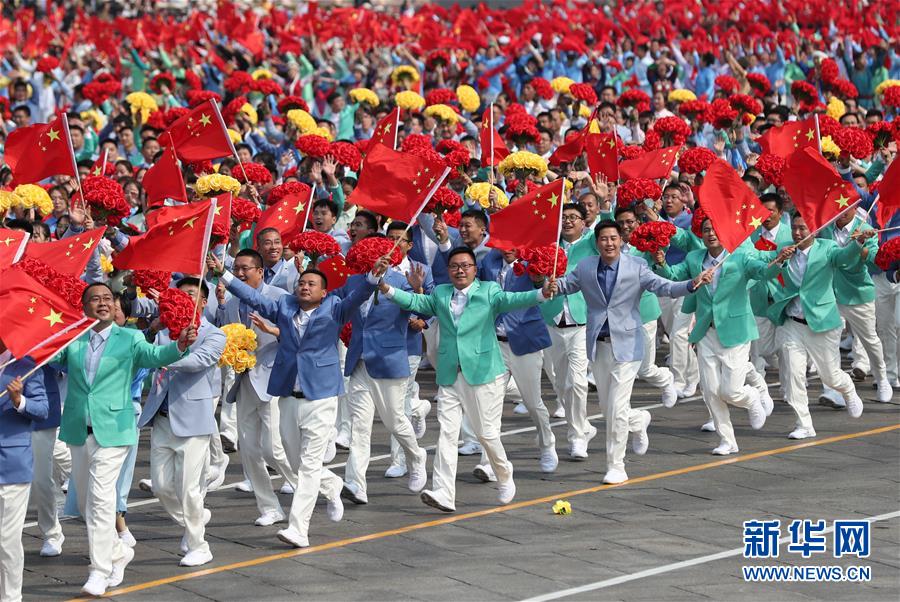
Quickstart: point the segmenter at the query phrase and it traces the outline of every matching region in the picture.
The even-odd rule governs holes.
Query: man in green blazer
[[[498,283],[476,280],[477,266],[474,252],[466,246],[450,251],[447,264],[451,283],[438,285],[430,295],[416,294],[393,288],[383,281],[380,286],[381,293],[405,310],[437,318],[441,328],[436,375],[439,392],[437,397],[440,432],[433,470],[433,489],[423,491],[421,497],[424,503],[446,512],[455,511],[455,483],[458,451],[456,446],[464,411],[499,481],[499,502],[506,505],[513,499],[516,490],[513,478],[513,466],[508,460],[500,438],[500,431],[506,370],[496,336],[495,324],[498,314],[536,305],[556,291],[556,282],[546,284],[543,290],[516,292],[503,291]]]
[[[70,445],[72,459],[71,478],[75,481],[79,509],[86,522],[90,560],[90,574],[81,591],[99,597],[110,587],[117,587],[124,579],[124,569],[134,556],[134,550],[123,544],[116,534],[115,526],[117,478],[130,446],[137,445],[137,433],[131,391],[132,374],[139,368],[159,368],[175,362],[186,354],[189,346],[196,338],[196,327],[185,328],[177,341],[165,346],[157,346],[147,342],[140,331],[121,328],[114,324],[115,308],[113,292],[105,283],[92,283],[83,291],[82,299],[85,316],[99,320],[88,336],[82,336],[53,359],[68,375],[68,385],[58,438]]]
[[[728,405],[747,409],[752,429],[761,429],[766,419],[766,412],[757,389],[745,383],[748,369],[752,369],[749,359],[750,343],[758,334],[747,291],[749,280],[765,281],[778,274],[780,268],[775,265],[768,267],[765,262],[740,248],[731,256],[722,245],[710,220],[706,219],[702,224],[702,234],[705,250],[690,251],[681,263],[675,266],[666,266],[664,252],[660,251],[656,256],[657,272],[668,279],[677,280],[693,278],[710,269],[715,270],[712,283],[689,296],[690,306],[695,315],[696,322],[689,336],[689,342],[697,344],[701,388],[721,443],[711,452],[716,455],[727,455],[739,452],[730,418]],[[783,252],[779,259],[786,259],[789,253]]]
[[[852,235],[853,243],[841,248],[835,242],[811,237],[809,229],[802,215],[796,214],[792,218],[791,227],[794,244],[787,247],[791,259],[781,263],[784,286],[776,289],[773,303],[769,309],[769,317],[777,325],[776,344],[781,349],[786,398],[798,417],[797,428],[788,435],[792,439],[805,439],[816,435],[809,412],[806,384],[807,356],[813,360],[823,384],[839,392],[845,400],[849,415],[854,418],[862,416],[863,406],[851,378],[841,370],[839,347],[842,322],[837,306],[833,286],[835,271],[842,269],[853,269],[859,264],[865,240],[874,235],[874,231],[859,231]]]
[[[839,313],[853,335],[853,360],[851,374],[854,380],[863,380],[871,367],[877,390],[878,402],[888,402],[892,398],[893,390],[887,376],[882,343],[876,332],[875,286],[868,269],[873,263],[878,250],[877,237],[866,239],[861,255],[861,262],[855,268],[837,271],[834,278],[834,290]],[[835,241],[839,247],[847,247],[851,242],[851,235],[858,230],[872,230],[863,217],[857,215],[857,209],[849,208],[819,234],[821,238]],[[845,402],[833,391],[826,390],[826,396],[834,405],[842,407]]]

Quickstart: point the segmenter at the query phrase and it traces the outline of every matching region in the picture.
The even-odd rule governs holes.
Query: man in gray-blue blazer
[[[153,491],[169,515],[185,530],[180,549],[185,555],[179,563],[183,566],[199,566],[213,560],[205,537],[205,525],[211,515],[204,507],[206,488],[206,468],[209,456],[210,435],[217,431],[212,400],[218,393],[215,387],[215,373],[218,369],[218,362],[226,346],[226,334],[202,317],[197,338],[191,349],[191,354],[153,373],[150,391],[138,423],[139,428],[152,424],[150,460],[150,468]],[[208,285],[188,276],[180,280],[176,287],[195,298],[200,295],[199,309],[202,316],[209,293]],[[168,329],[157,333],[156,343],[161,345],[170,342]]]
[[[586,348],[596,381],[598,394],[606,420],[607,471],[603,483],[621,483],[628,479],[624,466],[625,449],[629,432],[634,432],[633,449],[638,456],[646,453],[649,443],[647,429],[651,418],[648,411],[631,409],[630,400],[633,384],[644,355],[644,345],[641,333],[642,323],[639,310],[640,296],[646,290],[662,296],[675,298],[685,296],[712,279],[712,271],[704,272],[693,281],[675,282],[656,276],[643,259],[620,253],[624,242],[621,228],[615,221],[603,220],[594,229],[599,256],[589,256],[580,261],[574,270],[558,281],[560,295],[581,291],[587,306]]]

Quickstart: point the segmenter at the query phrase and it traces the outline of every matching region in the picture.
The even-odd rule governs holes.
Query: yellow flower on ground
[[[471,113],[479,109],[481,103],[480,98],[477,92],[473,87],[466,85],[459,85],[456,90],[457,98],[463,110]]]
[[[827,115],[838,121],[846,112],[846,106],[844,102],[836,96],[832,96],[829,100],[826,110]]]
[[[875,93],[878,95],[882,95],[888,88],[896,86],[900,86],[900,80],[894,79],[888,79],[880,83],[875,89]]]
[[[17,196],[22,200],[21,205],[25,209],[35,208],[43,215],[48,215],[52,212],[53,206],[51,198],[44,188],[35,184],[24,184],[16,187],[13,192]]]
[[[417,93],[412,91],[400,91],[395,96],[395,101],[396,105],[403,109],[410,110],[419,110],[426,105],[425,99]]]
[[[537,179],[541,179],[546,175],[548,168],[547,160],[534,153],[526,151],[519,151],[510,154],[499,164],[498,168],[501,174],[505,176],[514,175],[518,177],[515,172],[525,170],[531,171]]]
[[[377,107],[380,103],[378,96],[371,89],[362,87],[350,90],[349,95],[352,101],[356,103],[365,103],[372,107]]]
[[[840,147],[834,142],[831,136],[826,136],[821,138],[821,150],[823,155],[830,160],[836,160],[840,157],[841,151]]]
[[[151,113],[160,110],[156,101],[150,94],[142,92],[132,92],[125,97],[125,101],[129,104],[133,115],[140,113],[141,119],[141,123],[146,123]]]
[[[669,102],[681,103],[696,100],[697,98],[694,92],[686,89],[676,89],[669,92],[668,97]]]
[[[315,120],[308,112],[301,109],[292,109],[287,112],[286,117],[301,133],[301,134],[305,134],[316,128],[317,124]]]
[[[391,79],[394,85],[397,85],[404,81],[418,82],[420,78],[418,71],[411,66],[406,65],[402,65],[395,68],[391,74]]]
[[[470,184],[465,191],[465,196],[472,200],[477,202],[484,208],[490,207],[489,195],[492,189],[497,193],[497,204],[500,208],[504,208],[509,204],[509,200],[507,196],[501,189],[486,182]]]
[[[568,501],[562,500],[557,500],[552,507],[554,514],[561,515],[568,515],[572,513],[571,505]]]
[[[234,196],[239,193],[241,186],[240,182],[235,178],[221,174],[204,175],[198,178],[194,186],[195,191],[203,197],[214,196],[219,193],[224,192],[231,192]]]
[[[450,106],[442,104],[436,104],[427,107],[424,112],[425,116],[430,116],[444,123],[457,124],[459,120],[457,113]]]
[[[259,68],[252,72],[251,76],[254,80],[269,79],[273,79],[273,73],[267,69],[263,68]]]
[[[571,85],[576,82],[570,78],[561,76],[555,78],[550,82],[552,89],[558,93],[568,93]]]

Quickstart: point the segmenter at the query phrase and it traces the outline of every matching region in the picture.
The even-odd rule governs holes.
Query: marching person
[[[505,504],[511,503],[516,491],[512,468],[500,439],[500,426],[505,386],[505,368],[495,334],[495,322],[498,314],[538,304],[555,291],[555,284],[548,282],[543,291],[511,292],[502,291],[496,282],[483,282],[476,279],[476,253],[466,246],[450,250],[447,264],[452,284],[438,285],[431,295],[420,295],[397,289],[384,282],[379,285],[381,293],[404,309],[423,315],[435,316],[442,325],[437,367],[439,438],[432,479],[433,489],[422,491],[422,502],[445,512],[455,512],[455,483],[458,454],[457,445],[463,411],[468,416],[477,439],[485,451],[499,483],[499,502]]]
[[[161,347],[147,342],[140,331],[118,327],[115,323],[115,299],[112,290],[104,282],[87,285],[82,295],[83,309],[87,317],[99,320],[88,336],[81,337],[54,358],[54,362],[68,372],[68,387],[62,414],[59,438],[70,445],[72,453],[72,478],[77,485],[77,498],[79,510],[86,522],[90,560],[90,574],[82,589],[85,594],[102,596],[108,587],[116,587],[123,581],[125,568],[135,555],[134,550],[117,537],[115,527],[116,503],[116,483],[129,447],[137,444],[137,432],[131,394],[132,373],[138,368],[158,368],[171,364],[185,356],[197,336],[196,327],[184,328],[177,341]]]
[[[181,546],[181,566],[199,566],[210,562],[213,558],[205,538],[205,526],[211,514],[204,506],[206,487],[206,466],[209,455],[210,435],[215,432],[215,422],[213,400],[219,393],[213,389],[214,375],[226,344],[226,335],[202,316],[210,292],[206,284],[195,278],[185,277],[175,286],[195,299],[199,296],[200,326],[190,355],[156,372],[142,413],[138,421],[138,427],[152,426],[150,445],[150,468],[153,491],[166,511],[184,530]],[[162,345],[171,340],[168,329],[156,334],[156,345]]]
[[[48,365],[41,367],[44,386],[49,405],[48,416],[43,420],[34,422],[31,436],[34,453],[34,476],[31,486],[31,497],[36,507],[38,525],[43,542],[40,552],[41,557],[53,557],[60,556],[65,539],[58,515],[58,501],[62,494],[53,474],[54,454],[61,414],[61,399],[58,380],[59,371]]]

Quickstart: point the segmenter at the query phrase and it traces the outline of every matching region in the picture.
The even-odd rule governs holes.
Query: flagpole
[[[400,112],[399,107],[395,112],[394,137],[393,146],[392,150],[397,150],[398,140],[399,136],[400,116]]]
[[[209,243],[215,218],[217,201],[216,197],[210,198],[210,206],[208,210],[207,222],[205,228],[205,233],[203,245],[203,250],[201,254],[201,265],[198,290],[194,302],[193,311],[191,315],[191,324],[193,324],[199,308],[199,304],[207,267],[207,256],[209,252]],[[197,323],[199,329],[200,322],[198,318]]]
[[[243,176],[249,190],[257,203],[261,202],[260,201],[258,193],[249,180],[243,164],[229,135],[227,127],[222,116],[218,105],[214,98],[209,100],[211,102],[223,132],[228,143],[233,156],[238,163]]]
[[[822,151],[821,140],[820,129],[819,118],[818,113],[814,113],[814,118],[816,133],[818,149],[821,155]]]
[[[563,208],[565,204],[566,194],[566,186],[567,180],[564,176],[563,179],[560,198],[557,229],[556,244],[554,255],[554,260],[552,268],[552,275],[551,279],[554,281],[557,275],[556,272],[558,257],[560,249],[560,243],[562,224]]]
[[[838,217],[844,213],[844,211],[842,211],[836,215],[800,241],[792,245],[796,247],[813,238],[820,232],[833,223]],[[849,210],[857,206],[857,205],[862,201],[858,200],[846,209]],[[774,260],[768,264],[770,266],[776,262]]]
[[[306,231],[309,220],[310,215],[315,196],[316,186],[313,182],[310,195],[307,205],[302,228],[301,233]]]
[[[494,116],[493,109],[494,103],[492,102],[489,106],[490,145],[489,166],[489,179],[492,187],[494,184],[494,154],[495,150],[494,145]]]
[[[81,199],[82,209],[86,211],[86,205],[79,175],[77,161],[74,152],[74,148],[71,139],[67,115],[67,113],[63,113],[63,127],[65,131],[66,138],[75,177],[79,194],[79,198]]]
[[[104,150],[100,176],[105,176],[105,171],[107,163],[108,155],[108,148]],[[171,134],[170,137],[171,139]]]

